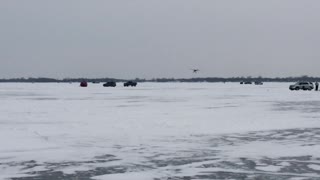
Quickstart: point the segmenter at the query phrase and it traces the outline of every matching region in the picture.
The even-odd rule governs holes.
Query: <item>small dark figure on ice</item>
[[[318,91],[319,85],[319,83],[317,81],[315,84],[315,91]]]

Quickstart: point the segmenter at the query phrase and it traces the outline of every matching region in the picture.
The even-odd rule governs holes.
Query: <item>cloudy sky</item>
[[[217,76],[221,77],[244,76],[297,76],[301,75],[320,76],[320,0],[162,0],[56,0],[52,1],[38,0],[19,1],[15,0],[0,0],[0,78],[21,77],[90,77],[141,78],[166,77],[200,77]],[[191,73],[190,68],[198,68],[202,71],[196,76]]]

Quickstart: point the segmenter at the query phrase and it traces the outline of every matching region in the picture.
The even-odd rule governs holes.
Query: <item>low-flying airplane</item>
[[[194,72],[192,73],[197,73],[201,70],[197,69],[190,69]]]

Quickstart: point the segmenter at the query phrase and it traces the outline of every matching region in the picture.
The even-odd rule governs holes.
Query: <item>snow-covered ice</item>
[[[310,91],[289,91],[287,83],[266,83],[262,86],[242,85],[235,83],[141,83],[135,88],[125,88],[120,85],[115,88],[105,88],[100,84],[89,84],[89,88],[80,88],[78,84],[50,83],[39,84],[15,83],[1,83],[0,88],[0,179],[30,180],[35,179],[121,179],[157,180],[168,179],[277,179],[320,179],[320,92]]]

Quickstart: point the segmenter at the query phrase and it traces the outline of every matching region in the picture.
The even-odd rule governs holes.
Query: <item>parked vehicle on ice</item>
[[[80,87],[87,87],[88,85],[89,84],[85,81],[83,81],[80,83]]]
[[[263,82],[257,81],[253,83],[255,83],[255,85],[263,85]]]
[[[289,88],[291,90],[310,90],[314,89],[313,83],[311,82],[298,82],[293,85],[290,85]]]
[[[137,84],[137,82],[129,81],[127,82],[125,82],[124,85],[126,87],[130,86],[135,87]]]
[[[116,82],[105,82],[107,83],[103,84],[104,87],[116,87]]]
[[[250,81],[241,81],[240,84],[252,84],[252,82]]]

